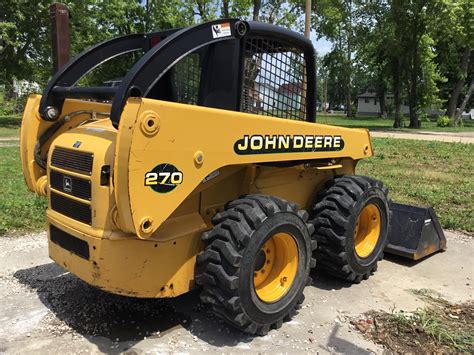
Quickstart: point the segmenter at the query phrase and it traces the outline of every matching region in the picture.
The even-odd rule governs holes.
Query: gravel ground
[[[449,251],[435,255],[419,263],[391,257],[381,262],[378,272],[368,280],[358,285],[351,285],[315,274],[315,282],[305,290],[306,299],[298,315],[279,330],[273,330],[265,337],[253,337],[239,333],[228,327],[199,304],[197,291],[170,300],[146,300],[126,298],[105,293],[90,286],[65,271],[48,259],[45,233],[16,237],[2,237],[0,241],[0,353],[111,353],[135,354],[161,352],[196,352],[201,351],[224,352],[260,352],[381,353],[383,349],[363,339],[350,323],[351,319],[371,309],[397,309],[412,310],[424,303],[409,291],[409,289],[433,288],[454,303],[472,299],[474,270],[472,256],[474,251],[472,237],[463,234],[447,232]]]

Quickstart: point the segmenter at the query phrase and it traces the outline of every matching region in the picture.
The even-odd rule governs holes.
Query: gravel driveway
[[[44,233],[19,237],[0,237],[0,353],[74,353],[125,352],[129,354],[176,351],[183,352],[209,351],[214,352],[308,352],[331,353],[337,352],[380,353],[383,349],[363,339],[349,323],[351,318],[371,309],[397,309],[412,310],[424,303],[406,290],[424,288],[433,289],[443,294],[448,300],[457,302],[472,299],[474,270],[473,261],[474,247],[470,237],[459,233],[447,233],[449,251],[435,255],[418,264],[392,257],[381,262],[377,273],[367,281],[357,285],[351,285],[316,275],[314,283],[305,290],[306,300],[298,315],[279,330],[273,330],[265,337],[251,337],[233,330],[217,319],[198,303],[198,292],[192,292],[176,299],[164,300],[140,300],[111,295],[91,287],[51,262],[47,255],[46,237]]]

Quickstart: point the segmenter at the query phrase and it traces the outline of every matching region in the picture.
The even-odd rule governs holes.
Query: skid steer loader
[[[26,104],[21,130],[21,158],[24,177],[29,189],[48,198],[47,218],[50,257],[58,264],[88,283],[108,292],[133,297],[165,298],[178,296],[199,287],[202,299],[219,316],[237,328],[252,334],[264,334],[292,317],[303,300],[303,290],[310,281],[310,268],[316,268],[350,282],[359,282],[373,274],[388,242],[390,231],[390,206],[383,182],[354,174],[358,160],[373,156],[369,131],[362,129],[348,129],[315,123],[316,91],[315,53],[310,41],[297,33],[272,25],[229,18],[182,29],[119,37],[99,44],[76,57],[54,76],[41,95],[32,95]],[[425,232],[426,245],[420,246],[421,232],[432,224],[424,214],[407,212],[401,204],[398,209],[414,220],[399,219],[396,236],[389,242],[393,252],[417,258],[444,247],[444,239],[432,231]],[[82,87],[75,83],[106,61],[130,52],[139,52],[143,54],[122,78],[114,80],[114,85]],[[400,238],[409,236],[411,245],[407,247]],[[406,225],[413,225],[411,231],[403,231]]]

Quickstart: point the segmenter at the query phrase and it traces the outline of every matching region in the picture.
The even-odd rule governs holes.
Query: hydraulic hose
[[[56,121],[43,132],[38,139],[35,145],[34,150],[34,157],[35,161],[38,165],[44,169],[46,169],[47,163],[46,159],[41,158],[41,149],[44,144],[66,123],[76,116],[83,114],[89,114],[90,118],[87,119],[80,122],[79,125],[89,120],[95,120],[98,115],[103,116],[109,116],[109,113],[92,111],[93,110],[82,110],[73,112],[63,117]]]

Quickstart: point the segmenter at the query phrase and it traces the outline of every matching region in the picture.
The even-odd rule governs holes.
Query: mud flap
[[[432,207],[424,208],[401,204],[392,202],[390,203],[391,219],[388,242],[384,252],[416,260],[417,260],[441,250],[447,250],[447,245],[445,235],[434,210]]]

